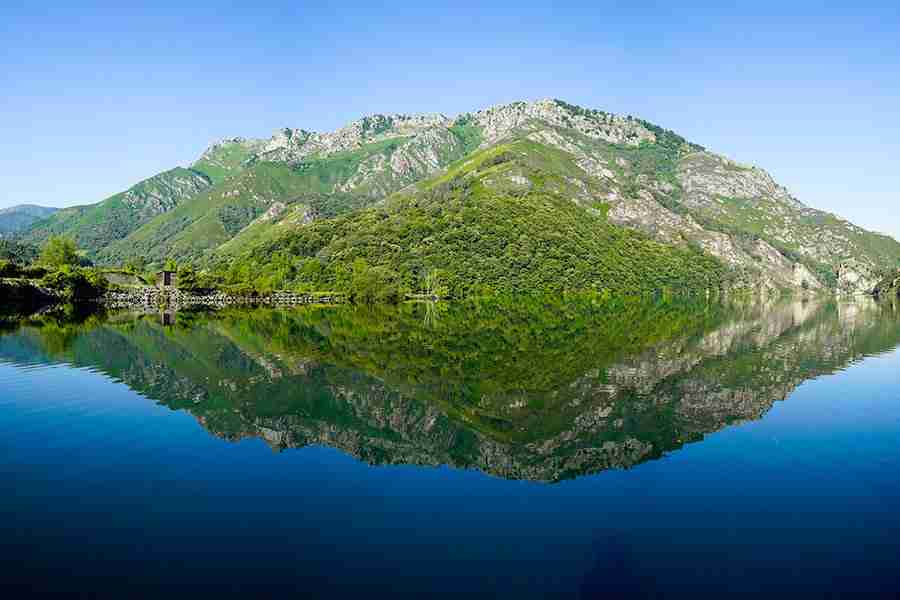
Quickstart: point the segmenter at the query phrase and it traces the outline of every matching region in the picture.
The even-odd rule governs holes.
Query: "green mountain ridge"
[[[865,230],[838,217],[804,206],[762,169],[741,165],[646,121],[578,107],[555,99],[496,106],[451,118],[438,114],[368,116],[328,134],[285,128],[266,140],[231,138],[214,144],[181,176],[196,178],[195,185],[150,204],[151,209],[123,208],[120,194],[92,207],[69,208],[31,227],[21,238],[36,243],[52,234],[71,235],[100,263],[119,263],[136,254],[158,263],[170,258],[200,266],[237,264],[236,273],[267,256],[278,255],[279,263],[254,276],[254,282],[274,285],[341,284],[351,261],[361,258],[415,289],[429,270],[443,270],[462,290],[484,286],[519,290],[541,281],[550,289],[593,287],[619,290],[633,287],[631,272],[647,286],[741,286],[770,290],[799,288],[870,292],[886,274],[900,267],[900,242]],[[464,228],[472,235],[467,252],[456,254]],[[685,257],[698,257],[699,270],[681,270]],[[608,267],[613,255],[621,256],[620,268]],[[652,241],[654,260],[645,260]],[[720,264],[707,269],[708,257]],[[482,164],[487,156],[497,165]]]
[[[50,217],[35,223],[20,236],[24,242],[39,243],[54,235],[70,237],[92,254],[112,243],[126,237],[156,215],[172,210],[176,206],[212,185],[211,179],[199,172],[178,167],[144,180],[124,192],[112,196],[96,204],[72,207],[59,210]]]

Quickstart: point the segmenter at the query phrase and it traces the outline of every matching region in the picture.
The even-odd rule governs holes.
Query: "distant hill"
[[[24,204],[2,209],[0,209],[0,236],[6,236],[23,230],[33,223],[49,216],[58,210],[57,208],[39,206],[35,205]]]
[[[40,244],[53,235],[61,235],[73,238],[80,246],[93,254],[110,244],[125,237],[155,216],[170,210],[180,203],[212,185],[211,180],[203,174],[182,168],[175,168],[145,180],[123,192],[112,196],[96,204],[66,208],[58,211],[49,218],[34,223],[20,234],[21,239],[26,242]]]
[[[22,233],[23,240],[39,243],[53,232],[71,235],[100,263],[119,263],[136,254],[158,263],[170,257],[186,262],[232,268],[237,277],[276,286],[344,286],[356,259],[415,290],[436,269],[462,289],[574,289],[588,287],[611,289],[733,285],[769,289],[836,289],[855,292],[871,291],[886,274],[900,268],[900,242],[862,229],[840,218],[804,205],[762,169],[734,162],[644,120],[578,107],[556,99],[506,104],[451,118],[438,114],[368,116],[328,134],[285,128],[266,140],[231,138],[212,145],[190,168],[167,171],[97,205],[63,210]]]

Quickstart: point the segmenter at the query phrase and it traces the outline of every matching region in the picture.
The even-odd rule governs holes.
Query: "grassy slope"
[[[252,155],[258,143],[250,142],[239,143],[235,142],[220,145],[193,164],[192,168],[203,173],[211,179],[213,183],[217,184],[234,175],[244,170],[245,164]]]
[[[434,268],[442,271],[452,293],[462,295],[481,291],[524,292],[556,291],[598,288],[620,291],[637,291],[681,287],[700,289],[719,284],[727,276],[720,262],[696,250],[659,245],[644,235],[609,224],[600,212],[585,209],[572,201],[572,180],[591,181],[566,153],[531,141],[523,140],[482,151],[450,167],[445,175],[420,184],[414,192],[396,195],[383,206],[297,228],[248,249],[238,262],[237,270],[244,266],[270,285],[331,289],[348,285],[347,267],[356,259],[397,272],[408,289],[420,289],[423,277]]]
[[[264,211],[268,199],[290,196],[301,192],[301,187],[296,185],[296,172],[288,166],[271,163],[260,163],[235,176],[224,181],[171,211],[157,216],[125,238],[103,250],[99,257],[105,262],[119,262],[136,253],[152,261],[160,261],[170,256],[196,255],[223,242]]]
[[[32,225],[22,236],[23,241],[40,244],[52,235],[63,235],[73,238],[79,246],[92,254],[126,236],[150,219],[151,214],[141,206],[135,207],[128,205],[123,198],[128,192],[139,198],[158,198],[169,206],[185,201],[190,195],[179,196],[172,192],[171,183],[175,180],[189,179],[198,183],[197,189],[203,186],[204,177],[196,172],[182,168],[176,168],[142,181],[128,190],[93,205],[74,207],[61,210],[49,217]]]
[[[392,138],[369,144],[355,150],[336,153],[323,157],[312,156],[296,165],[267,162],[249,163],[235,174],[221,181],[211,189],[172,211],[157,217],[124,239],[103,251],[99,257],[106,262],[119,262],[136,253],[156,262],[171,257],[186,260],[195,260],[232,239],[277,201],[289,204],[300,202],[310,207],[317,216],[327,218],[361,208],[375,200],[378,194],[371,193],[374,186],[396,190],[401,182],[391,181],[389,171],[374,175],[367,184],[345,193],[332,191],[357,173],[362,162],[378,155],[389,157],[407,138]],[[246,236],[251,240],[265,236],[259,229],[268,227],[264,225]],[[245,241],[228,246],[243,246]]]

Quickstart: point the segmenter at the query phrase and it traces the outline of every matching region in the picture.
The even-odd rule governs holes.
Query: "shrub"
[[[48,239],[42,250],[40,257],[40,262],[49,267],[59,268],[66,266],[76,267],[81,263],[78,254],[78,249],[74,241],[69,238],[58,236],[53,236]]]
[[[13,278],[18,277],[20,273],[20,268],[14,263],[10,261],[0,259],[0,277],[4,277]]]
[[[106,292],[110,286],[101,272],[91,269],[83,269],[64,267],[58,270],[47,273],[41,280],[41,284],[45,287],[55,291],[68,300],[81,300],[97,298]]]
[[[363,259],[358,259],[353,263],[350,287],[351,291],[351,296],[356,302],[369,303],[395,301],[402,297],[401,286],[401,278],[399,274],[387,267],[381,266],[370,267]]]
[[[199,287],[198,277],[196,272],[191,266],[183,266],[178,270],[176,282],[179,289],[189,291],[193,291]]]

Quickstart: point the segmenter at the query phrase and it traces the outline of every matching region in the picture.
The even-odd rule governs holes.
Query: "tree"
[[[177,284],[179,289],[188,290],[195,290],[198,286],[198,277],[196,272],[191,266],[182,266],[177,273]]]
[[[125,265],[125,269],[130,272],[136,274],[142,273],[146,268],[146,259],[142,256],[135,256],[128,259]]]
[[[40,262],[50,267],[59,268],[66,266],[74,267],[79,265],[78,249],[76,244],[72,239],[60,236],[52,236],[47,241],[42,250],[40,258]]]
[[[382,266],[369,266],[364,259],[358,258],[352,263],[351,288],[351,294],[356,301],[366,303],[384,302],[397,300],[402,297],[400,276],[389,268]]]

